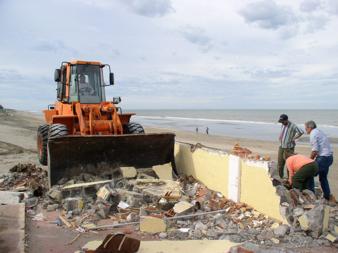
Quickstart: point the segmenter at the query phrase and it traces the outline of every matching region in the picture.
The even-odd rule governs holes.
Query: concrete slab
[[[233,246],[238,244],[225,240],[188,240],[186,241],[142,241],[141,246],[138,253],[156,253],[160,252],[171,253],[186,253],[188,248],[189,252],[199,253],[210,253],[208,252],[217,253],[222,253],[226,252]]]
[[[172,166],[171,163],[161,165],[153,166],[153,169],[159,178],[165,180],[173,180],[172,174],[173,174],[172,170]]]
[[[150,233],[154,233],[165,232],[166,230],[166,224],[164,220],[159,218],[148,216],[144,217],[142,217],[140,223],[140,231],[143,232]]]
[[[157,253],[161,252],[166,253],[186,253],[188,248],[190,252],[198,253],[210,253],[208,252],[217,253],[223,253],[228,251],[232,247],[238,245],[238,243],[231,242],[227,240],[197,240],[175,241],[168,240],[164,241],[141,241],[140,249],[139,249],[138,253]],[[94,250],[103,242],[99,240],[91,241],[82,247],[83,248]]]
[[[0,204],[5,204],[3,205],[12,204],[18,204],[23,197],[23,193],[18,192],[4,191],[0,191]]]
[[[18,204],[12,205],[0,205],[0,252],[13,253],[24,253],[25,228],[25,205],[22,203]]]

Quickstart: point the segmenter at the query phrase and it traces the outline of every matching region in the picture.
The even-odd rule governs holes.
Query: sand
[[[38,126],[43,123],[43,119],[42,115],[12,110],[9,110],[5,113],[0,111],[0,174],[7,173],[9,168],[13,167],[16,163],[31,163],[38,164],[36,146],[36,131]],[[273,160],[277,160],[278,142],[253,140],[213,135],[184,131],[177,131],[173,129],[166,129],[146,128],[146,132],[174,132],[176,135],[176,140],[193,144],[200,143],[206,146],[222,149],[230,152],[233,146],[237,143],[244,147],[248,148],[253,152],[262,155],[269,155]],[[329,180],[332,193],[338,197],[338,148],[334,146],[334,164],[330,167]],[[296,148],[296,152],[301,154],[310,155],[310,146],[307,144],[298,144]]]

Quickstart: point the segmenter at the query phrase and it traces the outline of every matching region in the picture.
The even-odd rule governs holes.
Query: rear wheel
[[[50,126],[48,136],[48,138],[53,138],[57,137],[64,136],[68,135],[68,129],[66,125],[57,123],[59,124],[54,124]]]
[[[47,165],[47,145],[48,139],[49,125],[45,124],[44,125],[40,125],[37,131],[37,142],[38,156],[39,162],[43,165]]]
[[[134,122],[131,122],[127,124],[125,128],[125,133],[128,134],[144,134],[145,132],[143,126],[139,124]]]

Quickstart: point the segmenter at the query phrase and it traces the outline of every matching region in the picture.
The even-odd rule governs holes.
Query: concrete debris
[[[120,201],[118,205],[119,208],[123,209],[127,209],[129,207],[128,203],[121,201]]]
[[[165,232],[166,230],[166,224],[164,220],[159,218],[148,216],[144,217],[141,217],[140,226],[140,230],[141,232],[152,233],[156,233]]]
[[[0,204],[6,204],[4,205],[11,204],[16,204],[20,203],[20,202],[23,198],[23,194],[18,192],[2,191],[0,191]]]
[[[48,212],[55,211],[57,208],[58,210],[59,204],[52,204],[47,206],[47,210]]]
[[[66,211],[82,210],[82,209],[84,206],[84,202],[82,198],[83,197],[75,197],[73,198],[66,198],[64,201],[63,206]]]
[[[133,168],[123,167],[121,177],[113,179],[109,179],[84,173],[72,179],[66,178],[60,180],[58,185],[48,189],[46,172],[34,165],[16,165],[11,172],[1,177],[0,188],[4,190],[14,192],[15,201],[25,202],[27,215],[35,221],[46,222],[46,217],[52,214],[53,224],[67,227],[80,233],[95,232],[99,230],[118,228],[130,228],[138,232],[153,234],[155,239],[176,240],[196,240],[200,239],[219,240],[230,240],[237,243],[250,242],[261,247],[279,248],[329,245],[337,248],[338,224],[338,209],[336,205],[330,208],[318,196],[307,190],[301,192],[293,189],[289,190],[281,182],[275,186],[276,192],[280,197],[280,213],[289,224],[283,224],[264,215],[246,204],[233,202],[218,192],[212,191],[189,175],[173,180],[168,180],[156,169],[147,169],[137,170],[135,175]],[[40,213],[41,208],[47,209]],[[41,183],[40,188],[36,183]],[[253,250],[253,252],[265,252]]]
[[[334,229],[333,230],[336,235],[338,235],[338,226],[336,225],[334,225]]]
[[[275,244],[279,244],[280,242],[280,240],[276,238],[271,238],[271,241]]]
[[[1,175],[0,177],[1,181],[0,186],[0,191],[20,191],[31,192],[31,194],[37,197],[43,196],[48,188],[48,183],[47,172],[40,167],[35,166],[37,165],[27,163],[29,164],[18,164],[11,168],[8,174]]]
[[[298,207],[293,210],[293,215],[296,216],[301,216],[304,212],[303,208]]]
[[[112,193],[110,187],[106,185],[102,187],[101,187],[96,194],[98,198],[100,198],[104,200],[108,200],[110,197]]]
[[[153,169],[158,177],[163,180],[173,180],[173,176],[172,167],[171,163],[166,163],[168,164],[153,166]]]
[[[61,203],[62,199],[62,194],[61,190],[55,189],[56,188],[50,190],[50,192],[49,190],[47,194],[49,197],[50,198],[58,203]]]
[[[323,228],[327,226],[327,224],[324,224],[324,216],[326,221],[327,217],[326,217],[327,213],[326,209],[327,208],[322,205],[320,205],[307,212],[301,216],[300,216],[298,220],[301,228],[305,231],[311,231],[313,236],[315,237],[319,237],[322,233],[323,232]]]
[[[121,168],[121,172],[123,177],[128,179],[132,178],[136,178],[137,174],[137,172],[135,168],[136,167],[121,167],[120,170]]]
[[[289,231],[289,226],[288,226],[284,224],[282,225],[281,225],[275,228],[274,229],[273,231],[276,236],[280,237],[284,237]]]
[[[173,208],[174,212],[177,214],[183,214],[188,212],[191,211],[192,208],[194,208],[194,205],[186,201],[181,201],[177,203],[176,203]]]
[[[271,159],[271,157],[267,155],[262,156],[258,154],[253,154],[252,151],[244,147],[241,147],[239,143],[235,144],[232,150],[232,154],[233,154],[240,157],[245,158],[252,160],[270,161]]]
[[[325,237],[325,238],[333,243],[334,242],[337,240],[337,237],[330,233]]]

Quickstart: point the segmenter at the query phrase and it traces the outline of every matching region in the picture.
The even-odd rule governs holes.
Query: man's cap
[[[288,120],[288,116],[285,114],[281,114],[278,121],[280,123],[284,121]]]

